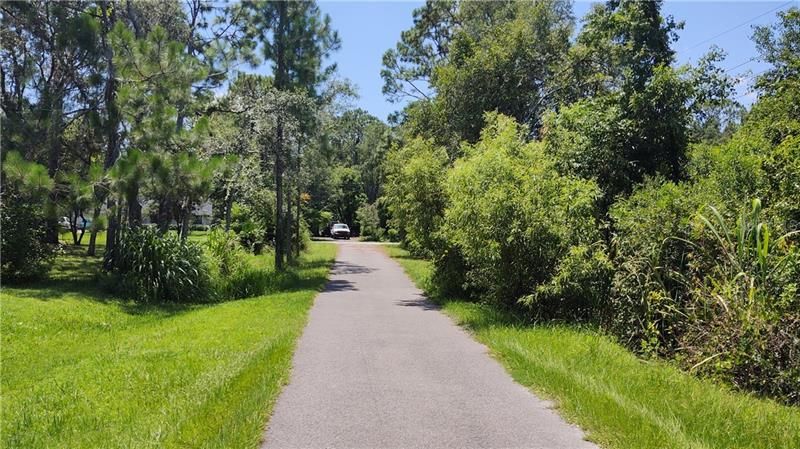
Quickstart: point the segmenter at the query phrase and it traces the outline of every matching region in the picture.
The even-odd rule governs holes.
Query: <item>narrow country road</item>
[[[425,300],[399,265],[388,257],[378,246],[348,241],[341,243],[330,281],[316,299],[306,328],[296,350],[290,382],[279,398],[265,436],[264,448],[561,448],[576,449],[597,447],[585,441],[579,429],[566,423],[544,402],[516,383],[488,353],[486,349]]]

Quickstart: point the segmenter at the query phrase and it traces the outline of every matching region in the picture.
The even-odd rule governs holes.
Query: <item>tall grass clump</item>
[[[800,250],[791,242],[797,231],[775,235],[759,199],[748,202],[737,211],[711,205],[709,201],[724,204],[701,185],[651,184],[612,208],[617,231],[615,242],[616,260],[609,328],[632,347],[643,352],[673,358],[690,371],[724,380],[739,388],[778,398],[790,403],[799,403],[800,395]]]
[[[714,206],[708,206],[708,212],[696,215],[702,226],[698,239],[693,242],[693,257],[687,280],[697,301],[695,317],[683,341],[686,363],[691,369],[726,379],[738,387],[785,399],[792,403],[800,403],[800,250],[789,242],[800,230],[773,236],[772,226],[765,220],[760,199],[754,199],[748,207],[744,207],[736,220],[726,219]]]
[[[207,234],[207,240],[205,244],[206,254],[211,271],[213,290],[218,299],[238,299],[260,295],[269,291],[274,277],[274,270],[249,263],[253,257],[268,257],[268,255],[254,256],[248,253],[240,242],[240,238],[234,231],[225,231],[220,228],[214,228]]]
[[[175,233],[160,233],[151,226],[125,230],[114,252],[114,261],[112,273],[114,288],[138,301],[147,302],[175,302],[184,303],[205,301],[213,297],[211,289],[211,277],[206,259],[200,246],[190,241],[183,240]]]

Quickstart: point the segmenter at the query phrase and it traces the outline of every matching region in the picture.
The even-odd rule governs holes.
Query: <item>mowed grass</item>
[[[199,243],[204,242],[208,235],[208,231],[190,231],[187,240]],[[65,245],[75,246],[74,243],[73,237],[70,231],[61,230],[59,233],[59,241]],[[97,232],[96,245],[103,246],[106,244],[106,238],[107,234],[105,230]],[[80,246],[87,247],[90,239],[90,232],[86,230],[86,232],[81,240]],[[169,231],[173,233],[177,231]],[[101,255],[101,252],[97,253]]]
[[[12,448],[188,448],[252,448],[258,445],[270,411],[283,385],[287,382],[294,345],[303,328],[314,296],[324,284],[336,250],[335,244],[313,243],[294,271],[293,283],[270,295],[209,305],[171,306],[141,306],[106,295],[92,281],[99,259],[82,256],[84,248],[77,248],[59,258],[51,280],[29,288],[2,288],[0,330],[2,369],[2,446]]]
[[[524,326],[490,306],[455,300],[437,299],[445,313],[472,332],[477,340],[487,345],[516,381],[541,395],[554,400],[563,416],[584,428],[590,439],[607,448],[632,449],[676,448],[775,449],[800,448],[800,408],[794,408],[735,392],[712,382],[698,379],[664,362],[639,359],[623,347],[596,330],[559,325]],[[432,270],[429,262],[412,258],[400,247],[386,247],[387,252],[401,264],[412,279],[424,290]]]

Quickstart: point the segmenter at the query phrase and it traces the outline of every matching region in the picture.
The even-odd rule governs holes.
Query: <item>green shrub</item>
[[[380,225],[380,220],[378,208],[376,204],[365,203],[356,211],[357,220],[360,226],[360,237],[364,240],[379,241],[383,238],[384,230]]]
[[[697,185],[667,182],[651,179],[638,189],[630,197],[617,202],[609,211],[614,225],[613,245],[615,272],[613,279],[609,324],[614,333],[624,341],[647,352],[654,351],[671,352],[677,345],[677,339],[686,326],[685,309],[689,301],[690,290],[684,281],[684,274],[689,262],[691,233],[693,228],[692,217],[710,202],[717,202],[715,196]]]
[[[188,241],[183,241],[174,233],[160,234],[150,226],[123,231],[115,251],[113,275],[116,279],[116,289],[138,301],[149,302],[202,302],[212,297],[210,272],[202,250],[198,245]]]
[[[650,182],[628,199],[618,202],[612,210],[616,230],[614,240],[616,270],[612,292],[610,330],[633,348],[676,358],[687,369],[727,381],[741,388],[796,403],[800,369],[800,342],[794,333],[800,313],[800,251],[791,240],[792,234],[775,235],[759,200],[755,200],[739,214],[728,213],[707,204],[724,204],[706,182],[677,184]]]
[[[434,296],[442,298],[467,298],[471,296],[475,293],[468,284],[467,279],[467,274],[469,271],[469,267],[459,247],[454,245],[451,245],[434,256],[432,261],[434,269],[430,280],[430,284],[426,290],[431,292]]]
[[[536,306],[532,311],[540,317],[583,314],[597,304],[591,304],[607,287],[599,285],[601,291],[587,297],[583,288],[570,288],[571,280],[585,278],[605,280],[602,265],[589,262],[595,256],[574,248],[591,245],[600,239],[594,216],[599,190],[593,182],[559,175],[539,143],[525,143],[526,130],[510,118],[496,114],[487,114],[487,124],[478,143],[464,148],[465,157],[456,163],[448,179],[447,192],[450,202],[445,214],[447,239],[460,249],[468,266],[467,280],[471,287],[487,293],[494,302],[508,306],[516,304],[518,300]],[[591,274],[568,273],[572,270],[601,270]],[[581,258],[585,256],[590,260],[579,263],[569,257]],[[599,286],[586,285],[588,290]],[[573,298],[562,295],[578,294]],[[572,304],[568,310],[563,304]],[[603,253],[601,248],[592,251]]]
[[[52,265],[55,255],[55,245],[46,243],[47,220],[43,213],[43,208],[41,204],[32,203],[24,199],[24,195],[5,189],[0,196],[2,204],[0,211],[0,232],[2,260],[2,281],[10,283],[28,281],[38,279],[46,275]]]
[[[521,302],[537,313],[543,310],[554,316],[564,316],[587,319],[605,311],[610,291],[610,280],[613,275],[613,266],[607,255],[603,244],[598,243],[593,245],[581,245],[569,247],[569,251],[560,261],[555,273],[549,282],[539,285],[532,294],[522,298]]]
[[[242,270],[246,266],[245,259],[246,255],[235,232],[231,231],[225,231],[220,228],[213,228],[207,235],[205,244],[212,273],[216,276],[227,277]]]
[[[262,270],[249,266],[247,262],[248,256],[244,249],[239,242],[239,238],[234,231],[225,231],[220,228],[213,228],[208,234],[205,246],[212,279],[212,283],[215,296],[220,299],[238,299],[263,294],[267,288],[264,284],[265,274]]]
[[[301,219],[300,228],[299,250],[304,251],[308,249],[311,242],[311,231],[308,225],[305,221]]]
[[[3,163],[3,181],[0,193],[0,233],[1,275],[3,282],[19,282],[32,280],[43,277],[49,270],[54,259],[55,245],[45,243],[48,224],[48,218],[45,214],[48,193],[53,189],[54,183],[44,166],[26,161],[16,152],[8,152]]]
[[[237,232],[240,244],[255,254],[260,254],[266,244],[266,233],[265,229],[252,220],[248,220],[241,222],[234,230]]]
[[[270,240],[274,226],[273,222],[274,206],[274,195],[257,188],[251,195],[250,200],[258,204],[262,204],[263,207],[255,208],[244,204],[234,203],[232,207],[232,223],[231,228],[238,234],[240,243],[250,251],[256,254],[261,254],[264,248]]]
[[[439,232],[443,222],[444,211],[447,204],[445,185],[449,162],[445,148],[434,145],[432,141],[420,138],[416,138],[404,146],[392,149],[387,158],[387,176],[385,201],[392,217],[390,224],[403,238],[408,249],[416,255],[431,257],[439,253],[446,247]]]
[[[724,378],[744,388],[798,402],[797,390],[800,385],[800,360],[798,335],[800,312],[800,249],[790,243],[791,233],[779,236],[772,234],[770,225],[764,221],[760,200],[753,200],[751,206],[744,209],[736,221],[727,220],[712,206],[706,214],[697,215],[704,230],[694,242],[693,260],[688,275],[695,303],[689,318],[693,320],[681,345],[687,354],[687,363],[705,373]],[[713,364],[706,361],[708,356],[714,356]]]

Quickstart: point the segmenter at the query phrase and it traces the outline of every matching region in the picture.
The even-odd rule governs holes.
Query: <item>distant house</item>
[[[210,201],[207,201],[197,206],[196,205],[192,212],[194,218],[195,224],[212,225],[213,213],[212,205]]]
[[[207,201],[195,206],[192,212],[193,218],[192,224],[199,224],[209,226],[212,224],[213,216],[213,209],[211,201]],[[155,211],[156,204],[152,201],[148,200],[142,200],[142,224],[147,225],[152,223],[151,217]],[[171,223],[173,225],[177,224],[174,219]]]

